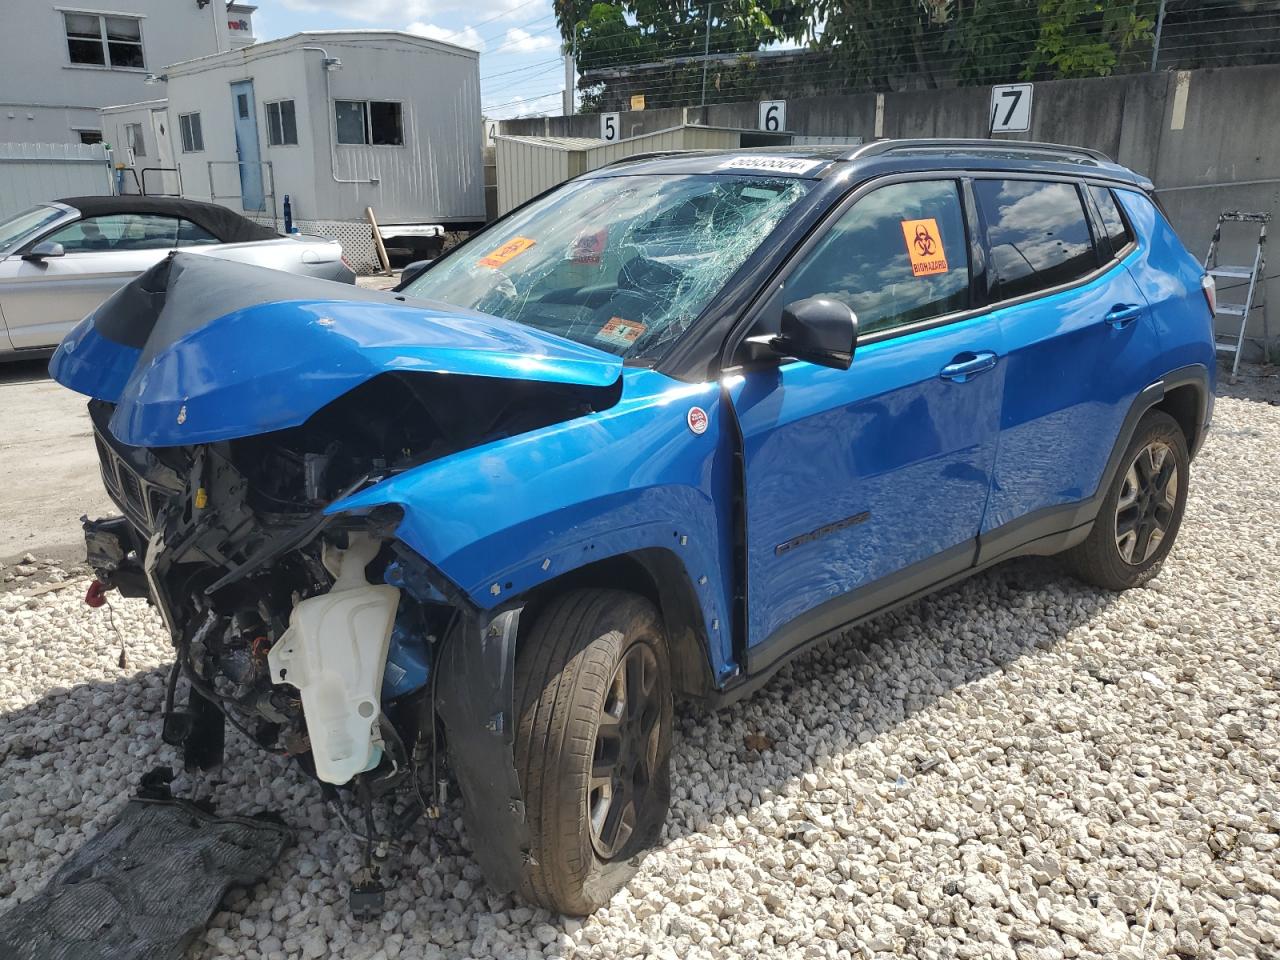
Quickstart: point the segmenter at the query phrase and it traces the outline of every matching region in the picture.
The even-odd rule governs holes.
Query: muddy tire
[[[1188,491],[1189,457],[1186,439],[1176,420],[1161,411],[1152,410],[1143,416],[1123,457],[1088,538],[1063,556],[1070,570],[1081,580],[1108,590],[1124,590],[1144,584],[1156,576],[1175,541],[1183,515]]]
[[[624,591],[585,589],[562,594],[543,609],[517,652],[514,697],[519,718],[515,747],[516,768],[524,796],[532,849],[520,886],[522,897],[556,912],[585,916],[602,905],[635,874],[642,853],[656,842],[667,813],[670,792],[669,766],[672,714],[669,662],[663,628],[657,610],[646,599]]]

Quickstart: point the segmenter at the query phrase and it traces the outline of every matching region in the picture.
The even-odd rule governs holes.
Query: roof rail
[[[620,157],[604,165],[611,166],[633,161],[648,160],[674,155],[698,153],[705,153],[709,151],[697,149],[664,149],[638,153]]]
[[[863,145],[849,155],[846,159],[859,159],[898,151],[955,149],[975,153],[1022,153],[1030,155],[1057,156],[1068,159],[1084,159],[1095,162],[1112,163],[1111,158],[1100,151],[1085,147],[1030,141],[950,138],[920,138],[916,139],[882,139]]]

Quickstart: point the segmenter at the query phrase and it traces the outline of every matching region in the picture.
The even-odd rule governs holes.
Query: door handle
[[[974,377],[995,367],[998,359],[996,354],[992,352],[983,352],[975,354],[969,353],[959,355],[949,364],[940,370],[940,376],[944,379],[959,383],[966,382]]]
[[[1107,323],[1118,329],[1123,329],[1137,320],[1141,313],[1141,306],[1129,304],[1116,304],[1104,317]]]

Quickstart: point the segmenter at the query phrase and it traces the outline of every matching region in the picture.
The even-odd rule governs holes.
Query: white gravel
[[[1173,556],[1151,587],[1114,597],[1079,586],[1048,561],[1017,561],[875,622],[801,660],[751,700],[714,716],[682,715],[675,751],[675,798],[664,844],[606,909],[580,923],[489,894],[459,835],[456,811],[416,849],[381,921],[360,926],[347,917],[345,878],[357,864],[358,848],[327,815],[312,783],[229,732],[233,755],[220,776],[201,784],[223,811],[278,808],[302,835],[269,880],[252,889],[234,891],[190,956],[256,958],[537,957],[543,956],[1101,958],[1280,957],[1280,408],[1255,400],[1219,399],[1215,433],[1194,468],[1188,515]],[[80,585],[34,597],[0,595],[0,898],[30,897],[64,858],[113,815],[147,769],[176,759],[158,738],[168,647],[143,603],[114,601],[115,625],[128,640],[126,668],[107,612],[83,606]]]

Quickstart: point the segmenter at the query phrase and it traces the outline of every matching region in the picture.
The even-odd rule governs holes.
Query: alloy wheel
[[[1115,519],[1116,543],[1121,558],[1128,564],[1138,565],[1150,559],[1163,541],[1175,516],[1179,479],[1176,460],[1170,445],[1156,439],[1141,450],[1127,470],[1117,503]]]
[[[649,799],[656,773],[659,738],[660,696],[658,660],[647,643],[636,643],[628,649],[619,663],[611,680],[599,721],[594,748],[587,797],[592,845],[601,859],[610,860],[623,851],[637,826],[639,813]]]

